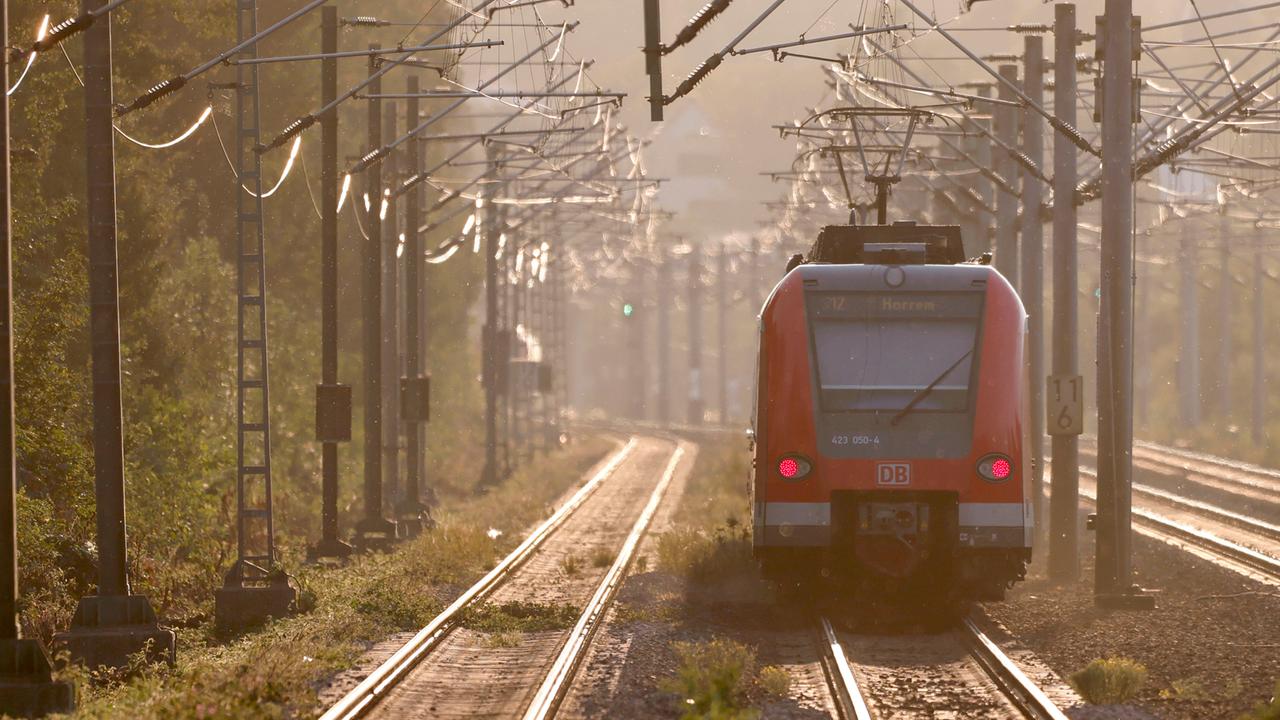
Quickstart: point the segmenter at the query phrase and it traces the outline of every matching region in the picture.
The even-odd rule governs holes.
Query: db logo
[[[897,486],[910,484],[911,478],[910,464],[901,462],[883,462],[876,465],[877,484],[882,485],[890,485]]]

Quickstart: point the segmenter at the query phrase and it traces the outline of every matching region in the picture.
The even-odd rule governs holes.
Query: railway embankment
[[[1280,626],[1280,590],[1153,539],[1136,536],[1134,562],[1138,584],[1157,593],[1157,608],[1152,611],[1102,610],[1093,605],[1092,539],[1082,544],[1084,560],[1078,582],[1062,584],[1051,583],[1035,565],[1027,581],[1011,590],[1005,603],[988,603],[986,610],[1063,678],[1079,671],[1097,658],[1129,657],[1146,668],[1148,677],[1130,702],[1133,717],[1156,717],[1168,720],[1251,717],[1247,713],[1276,694],[1280,671],[1280,646],[1275,629]]]
[[[351,674],[375,664],[380,650],[422,626],[519,542],[527,528],[537,523],[587,469],[616,447],[617,442],[589,435],[556,452],[534,459],[489,493],[446,497],[437,511],[438,527],[388,553],[362,555],[339,567],[304,566],[297,571],[307,611],[230,640],[218,637],[205,625],[179,629],[184,661],[174,670],[164,666],[141,667],[127,682],[81,683],[82,702],[74,718],[226,718],[311,717],[318,714],[336,687],[352,683]]]

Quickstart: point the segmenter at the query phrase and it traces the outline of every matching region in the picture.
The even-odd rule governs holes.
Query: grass
[[[676,598],[664,597],[641,603],[619,602],[615,605],[614,616],[615,621],[623,625],[642,622],[676,622],[686,618],[685,608]]]
[[[1257,703],[1252,710],[1239,716],[1237,720],[1280,720],[1280,682],[1277,682],[1275,692],[1269,701],[1261,702]]]
[[[1071,684],[1086,702],[1102,705],[1121,704],[1135,697],[1145,683],[1148,674],[1145,666],[1128,658],[1093,659],[1084,669],[1072,674],[1069,679]]]
[[[592,567],[597,568],[607,568],[611,566],[616,558],[616,554],[608,548],[604,547],[597,547],[590,553],[590,562]]]
[[[466,610],[462,618],[462,625],[470,629],[488,633],[516,633],[568,629],[574,625],[580,613],[578,609],[568,604],[549,604],[520,601],[511,601],[499,604],[488,603]]]
[[[307,566],[294,573],[314,607],[310,612],[270,623],[259,630],[225,642],[215,637],[210,623],[178,629],[178,667],[145,666],[127,682],[80,685],[80,707],[73,718],[247,719],[313,717],[319,709],[318,692],[336,672],[349,668],[371,645],[398,631],[417,629],[430,620],[459,589],[471,583],[521,539],[524,530],[546,516],[544,510],[611,446],[606,441],[589,439],[556,454],[536,460],[487,495],[465,499],[441,508],[438,527],[391,553],[357,556],[347,565],[334,568]],[[528,625],[551,622],[544,613],[530,613],[530,618],[509,620],[513,634]],[[496,540],[486,534],[491,526],[505,530]]]
[[[676,525],[710,530],[717,527],[731,528],[746,525],[749,519],[750,456],[744,440],[736,439],[709,442],[700,446],[680,508],[673,521]]]
[[[760,713],[747,705],[747,693],[755,679],[755,651],[751,647],[728,639],[719,638],[703,643],[678,642],[673,646],[679,663],[674,675],[666,679],[661,685],[662,689],[675,695],[677,699],[676,708],[683,720],[746,720],[758,717]]]
[[[717,581],[737,575],[755,573],[757,568],[751,553],[750,530],[744,526],[725,526],[709,531],[685,526],[674,529],[660,536],[656,547],[658,569],[701,583]]]
[[[576,577],[582,572],[582,561],[576,554],[568,554],[561,559],[559,563],[559,567],[561,571],[565,576],[571,578]]]

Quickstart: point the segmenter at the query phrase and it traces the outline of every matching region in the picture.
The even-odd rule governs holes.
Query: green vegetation
[[[168,150],[148,150],[117,138],[119,272],[131,586],[149,597],[164,622],[199,633],[212,614],[212,596],[234,556],[235,404],[235,181],[214,133],[215,125],[228,145],[235,130],[233,92],[219,88],[206,93],[205,83],[234,79],[234,68],[221,68],[156,106],[119,120],[122,130],[145,140],[169,139],[212,105],[213,117],[190,140]],[[84,199],[86,188],[81,90],[66,59],[57,51],[43,54],[12,99],[16,390],[23,632],[46,641],[67,625],[78,598],[94,591],[96,575]],[[297,573],[306,545],[319,536],[319,446],[314,440],[314,386],[320,377],[318,220],[310,196],[319,185],[319,135],[314,130],[302,136],[300,166],[265,204],[276,537],[287,568]],[[476,382],[479,343],[443,342],[471,337],[467,313],[478,297],[480,265],[468,252],[427,273],[428,313],[425,322],[435,337],[426,362],[434,378],[428,480],[443,501],[460,500],[474,491],[480,397]],[[136,3],[114,10],[114,91],[121,102],[235,44],[235,15],[222,0],[195,0],[179,3]],[[340,379],[356,385],[357,438],[340,448],[342,526],[347,529],[359,507],[361,367],[357,269],[360,249],[351,213],[341,215]],[[270,134],[319,105],[319,67],[263,68],[261,128]],[[46,12],[55,22],[80,10],[73,0],[16,3],[11,12],[13,42],[25,45]],[[271,53],[314,52],[319,36],[318,11],[271,36]],[[348,102],[340,111],[340,158],[363,154],[364,105]],[[367,74],[363,62],[340,63],[340,88]],[[410,0],[393,0],[382,9],[392,15],[423,16]],[[264,175],[270,180],[281,170],[288,148],[264,158]],[[465,216],[423,238],[428,247],[457,232]],[[388,40],[371,30],[353,30],[345,45]],[[78,64],[80,40],[72,39],[68,54]],[[184,636],[179,655],[184,663],[193,640]],[[275,21],[277,11],[263,7],[263,23]],[[422,609],[403,608],[403,622]],[[425,113],[443,104],[428,100]]]
[[[1147,670],[1145,666],[1128,658],[1093,659],[1086,667],[1070,676],[1069,681],[1083,699],[1092,704],[1121,704],[1136,696],[1147,679]]]
[[[566,490],[609,446],[602,440],[586,440],[560,453],[537,459],[484,497],[449,505],[438,527],[392,553],[358,556],[348,565],[335,568],[304,566],[296,576],[306,593],[315,598],[312,612],[271,623],[262,630],[226,643],[215,637],[207,623],[179,630],[179,664],[174,669],[161,665],[143,668],[129,683],[81,684],[82,705],[75,718],[160,718],[164,719],[310,717],[317,712],[317,689],[336,673],[347,668],[372,645],[394,632],[417,630],[439,612],[459,589],[469,584],[518,543],[524,529],[543,519],[543,508]],[[569,606],[514,605],[486,606],[466,621],[494,634],[491,640],[497,647],[517,644],[522,631],[559,627],[576,620],[577,611]],[[488,531],[496,526],[506,531],[495,540]]]
[[[1269,701],[1261,702],[1257,703],[1252,710],[1240,716],[1237,720],[1280,720],[1280,682],[1277,682],[1275,692]]]
[[[511,601],[499,604],[486,603],[465,612],[462,621],[463,626],[470,629],[488,633],[517,633],[569,629],[576,623],[580,613],[579,609],[569,604],[549,604],[521,601]]]
[[[717,581],[755,571],[755,563],[752,557],[748,509],[749,455],[741,441],[727,440],[703,445],[699,450],[673,529],[659,536],[656,551],[656,562],[658,569],[701,582]]]
[[[679,511],[674,519],[677,525],[711,530],[719,526],[732,528],[749,523],[749,509],[750,455],[744,440],[735,437],[701,444]]]
[[[665,533],[658,538],[657,557],[659,569],[703,583],[719,581],[729,577],[755,572],[756,566],[751,553],[750,529],[739,526],[726,526],[710,531],[682,527]]]
[[[758,675],[757,682],[761,690],[768,695],[781,698],[788,696],[791,684],[791,676],[784,668],[772,665],[761,668]]]
[[[676,709],[684,720],[750,720],[759,716],[759,711],[747,707],[747,695],[755,678],[755,650],[745,645],[728,639],[717,639],[704,643],[676,643],[674,647],[679,663],[674,675],[663,682],[662,689],[677,696]]]

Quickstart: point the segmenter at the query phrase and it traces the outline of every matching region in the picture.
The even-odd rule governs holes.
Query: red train
[[[814,570],[877,593],[895,589],[926,597],[1001,599],[1006,589],[1024,577],[1033,535],[1028,462],[1023,453],[1027,386],[1023,358],[1027,314],[1013,287],[983,259],[966,262],[958,227],[899,224],[878,226],[832,226],[824,228],[806,259],[796,258],[761,310],[756,412],[753,429],[755,459],[753,483],[754,551],[768,574],[795,580],[797,573]]]

